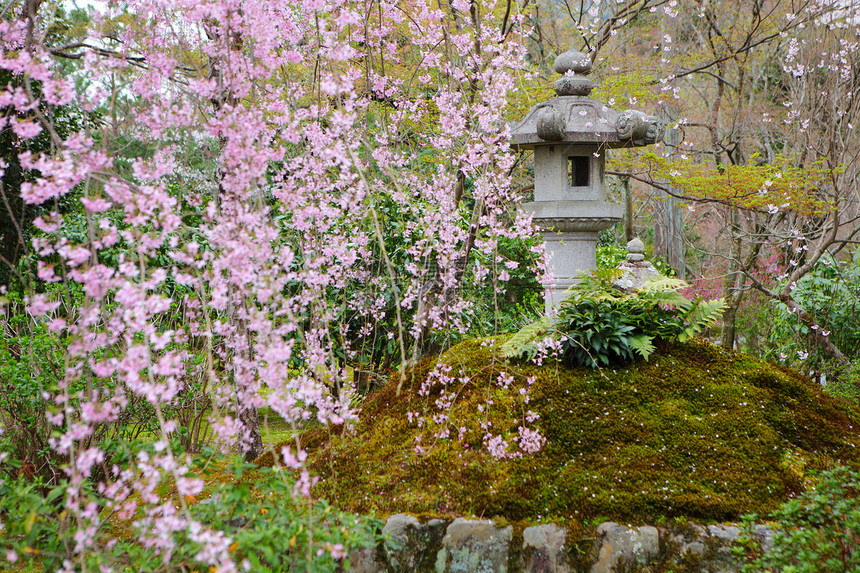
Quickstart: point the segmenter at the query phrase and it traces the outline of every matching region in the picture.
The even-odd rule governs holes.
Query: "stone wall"
[[[361,573],[404,572],[467,573],[634,573],[685,572],[736,573],[740,568],[731,551],[731,544],[738,537],[739,529],[731,525],[688,525],[669,528],[624,525],[611,522],[602,523],[592,534],[573,536],[564,528],[554,524],[548,524],[516,529],[510,525],[499,525],[489,520],[470,520],[459,518],[450,521],[435,519],[422,522],[413,515],[398,514],[390,517],[383,528],[384,540],[379,546],[353,553],[350,557],[352,571]],[[771,543],[772,531],[760,525],[755,532],[766,550]]]

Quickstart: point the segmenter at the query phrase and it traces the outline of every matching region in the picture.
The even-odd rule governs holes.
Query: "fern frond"
[[[718,321],[726,307],[726,303],[724,299],[716,299],[708,301],[700,300],[692,308],[688,319],[689,323],[678,337],[679,342],[683,342],[693,337],[704,329],[711,326]]]
[[[686,311],[690,309],[692,302],[680,293],[680,289],[686,287],[687,283],[676,278],[660,276],[648,279],[640,289],[633,295],[640,300],[652,305],[658,305],[676,308]]]
[[[649,359],[650,355],[654,353],[656,349],[653,343],[653,337],[646,334],[641,334],[634,337],[629,338],[627,342],[631,348],[639,354],[646,361]]]
[[[720,299],[700,302],[690,318],[695,322],[701,324],[703,328],[711,326],[719,320],[727,305],[725,299]]]
[[[675,292],[687,286],[687,283],[679,279],[672,277],[660,276],[651,278],[645,281],[644,285],[639,290],[640,293],[649,294],[654,294],[661,293],[665,291]]]
[[[589,272],[580,273],[577,278],[577,283],[568,290],[575,295],[588,295],[590,298],[595,297],[611,300],[615,300],[622,296],[619,290],[612,284],[620,278],[622,271],[616,268],[610,269],[599,269]]]
[[[688,310],[692,305],[692,301],[683,296],[680,292],[673,290],[660,291],[648,293],[644,293],[638,292],[639,299],[646,302],[651,305],[658,305]]]
[[[502,345],[501,350],[503,357],[510,359],[516,359],[521,358],[524,354],[528,358],[532,358],[537,351],[537,347],[534,342],[545,335],[552,326],[552,322],[549,317],[544,316],[520,329],[517,333]]]

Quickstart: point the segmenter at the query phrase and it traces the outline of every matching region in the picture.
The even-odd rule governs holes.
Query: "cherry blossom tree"
[[[297,430],[312,418],[324,424],[349,424],[355,417],[347,365],[379,322],[393,319],[398,328],[389,331],[402,372],[433,332],[468,331],[472,303],[459,295],[465,274],[504,283],[518,263],[501,257],[498,242],[532,235],[531,221],[510,208],[519,197],[510,184],[516,157],[509,151],[506,101],[522,75],[521,16],[515,8],[457,0],[441,8],[430,2],[311,0],[293,3],[227,0],[133,0],[89,10],[87,26],[61,44],[50,35],[64,16],[60,3],[29,1],[7,3],[0,29],[3,38],[0,67],[17,80],[2,90],[3,126],[15,132],[16,160],[27,174],[18,191],[24,204],[41,207],[27,255],[17,266],[29,316],[65,340],[62,377],[44,391],[47,418],[56,429],[50,445],[63,462],[67,484],[65,504],[77,532],[67,568],[85,567],[102,525],[102,511],[134,517],[139,540],[169,560],[183,531],[208,548],[197,560],[232,571],[226,537],[191,518],[186,501],[204,486],[170,444],[176,436],[188,436],[188,407],[204,411],[218,445],[239,447],[250,461],[263,451],[257,410],[265,405]],[[155,442],[121,463],[99,438],[105,427],[116,426],[132,405],[151,414]],[[102,118],[66,134],[57,128],[52,110],[73,106]],[[296,454],[282,453],[298,473],[297,494],[308,495],[312,477],[302,467],[301,443]],[[175,495],[159,496],[155,490],[164,478],[174,485]],[[51,138],[49,147],[34,149],[26,143],[39,136]],[[503,26],[486,24],[503,11]],[[85,484],[96,481],[97,496]]]

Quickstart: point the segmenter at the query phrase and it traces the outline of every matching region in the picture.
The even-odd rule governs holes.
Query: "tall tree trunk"
[[[246,452],[244,457],[247,462],[251,462],[263,453],[263,446],[258,413],[257,408],[249,407],[241,410],[239,414],[239,418],[242,423],[249,432],[250,436],[249,448]]]
[[[632,187],[630,177],[626,176],[620,178],[623,191],[625,211],[624,220],[624,230],[625,242],[628,243],[635,237],[633,218],[634,214],[633,209],[633,202]]]
[[[658,219],[655,223],[655,243],[654,252],[655,256],[663,257],[679,278],[684,279],[686,275],[685,247],[683,235],[683,213],[677,203],[676,199],[662,191],[658,191],[657,209]]]
[[[238,402],[239,391],[237,391],[237,416],[249,433],[249,448],[245,453],[245,461],[251,461],[263,454],[263,447],[258,413],[256,407],[244,405]],[[216,115],[227,105],[234,106],[238,104],[238,100],[225,86],[221,57],[209,57],[209,79],[219,83],[219,92],[210,99],[213,111]],[[241,319],[231,303],[228,308],[228,320],[237,325],[237,330],[241,330],[248,339],[247,343],[249,356],[245,357],[250,361],[254,352],[250,333],[245,320]],[[222,166],[218,173],[219,183],[216,191],[215,202],[219,214],[226,199],[226,191],[222,182],[226,175]],[[243,43],[241,36],[228,30],[227,40],[230,44],[230,50],[242,51]],[[215,27],[206,27],[206,33],[210,40],[215,41],[222,39]],[[227,144],[226,136],[219,134],[218,142],[219,152],[223,154]]]
[[[722,346],[729,349],[734,348],[736,340],[736,318],[738,309],[743,298],[742,286],[744,281],[744,276],[741,272],[740,257],[741,257],[740,216],[739,210],[735,208],[730,208],[728,230],[730,234],[730,250],[727,273],[725,278],[723,291],[727,306],[722,317],[721,337],[720,342]]]
[[[686,266],[683,213],[674,197],[662,191],[658,191],[656,209],[658,216],[655,222],[655,241],[654,254],[665,258],[666,262],[674,269],[677,276],[683,280],[686,275]],[[664,143],[669,155],[679,146],[680,136],[678,129],[667,129],[664,138]],[[662,120],[667,125],[674,122],[673,113],[665,105],[661,107],[660,115]]]

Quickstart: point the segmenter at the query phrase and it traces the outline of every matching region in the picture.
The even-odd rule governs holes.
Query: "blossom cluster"
[[[325,424],[349,424],[356,417],[349,363],[378,322],[398,316],[400,354],[428,332],[452,327],[464,330],[469,303],[459,296],[460,282],[473,249],[494,261],[499,240],[532,235],[531,221],[509,208],[518,197],[509,180],[513,166],[504,111],[523,54],[518,42],[502,41],[493,27],[455,25],[433,2],[418,0],[368,3],[349,0],[305,0],[287,3],[258,0],[131,0],[90,11],[88,37],[72,55],[48,44],[46,15],[0,22],[0,66],[17,80],[0,91],[0,104],[19,145],[17,160],[28,175],[19,192],[25,203],[43,208],[28,250],[41,285],[60,282],[67,290],[36,287],[27,299],[29,314],[69,341],[62,378],[46,397],[55,450],[67,460],[65,507],[76,519],[74,555],[93,551],[101,527],[100,506],[132,522],[140,542],[170,560],[181,532],[201,548],[195,559],[220,571],[235,571],[229,536],[191,518],[186,505],[204,487],[170,444],[180,433],[182,407],[193,398],[208,407],[213,436],[226,451],[262,452],[257,410],[267,407],[297,430],[311,418]],[[117,464],[98,440],[99,429],[122,421],[132,405],[145,404],[158,424],[154,444]],[[114,123],[94,123],[66,134],[54,127],[51,110],[65,106],[114,117]],[[307,497],[315,480],[304,467],[304,451],[287,456],[289,467],[300,473],[294,494]],[[51,152],[28,152],[26,142],[48,131]],[[524,452],[539,448],[540,438],[524,428],[519,439]],[[63,292],[82,292],[79,303],[70,308]],[[175,497],[157,493],[164,480],[174,485]],[[342,559],[342,545],[320,549]],[[126,141],[143,151],[128,156]],[[95,479],[97,495],[83,485]],[[393,204],[400,217],[385,215]],[[468,208],[462,199],[468,181]]]

